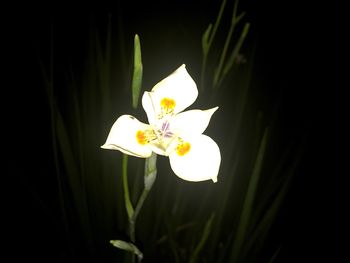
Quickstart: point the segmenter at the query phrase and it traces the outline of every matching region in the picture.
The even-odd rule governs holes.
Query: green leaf
[[[236,24],[238,24],[243,17],[245,16],[245,12],[243,12],[238,16],[234,17],[233,21],[232,22]]]
[[[140,43],[139,36],[136,34],[134,38],[134,66],[133,70],[132,89],[132,104],[133,108],[137,108],[139,97],[141,89],[142,83],[143,68],[141,54],[141,48]]]
[[[208,238],[209,234],[211,231],[212,223],[214,219],[215,215],[213,212],[210,217],[206,223],[200,242],[197,245],[191,257],[189,262],[191,263],[195,263],[200,252],[203,248]]]
[[[133,244],[122,240],[111,240],[110,243],[114,246],[120,249],[128,251],[136,255],[137,255],[139,261],[141,261],[143,259],[143,255],[141,251]]]
[[[209,50],[209,37],[211,32],[212,26],[212,24],[210,23],[203,35],[202,38],[202,46],[203,54],[207,54]]]
[[[276,250],[272,257],[271,258],[269,262],[270,263],[276,262],[275,261],[275,260],[280,252],[281,248],[281,246],[279,246]]]
[[[238,262],[240,252],[244,242],[245,242],[247,230],[251,219],[252,210],[259,181],[265,153],[266,149],[269,132],[269,128],[266,128],[262,139],[260,145],[253,169],[244,201],[237,232],[233,246],[230,262]]]
[[[240,37],[233,50],[230,56],[225,65],[223,72],[223,76],[225,76],[229,71],[232,67],[240,50],[243,43],[248,33],[250,25],[249,23],[246,23],[241,33]]]
[[[289,188],[296,170],[300,163],[301,159],[303,155],[303,149],[299,149],[292,164],[286,172],[286,175],[282,177],[278,183],[272,187],[267,186],[267,188],[270,193],[265,203],[267,202],[270,204],[268,207],[264,206],[263,207],[262,213],[256,213],[259,218],[259,222],[255,225],[254,229],[250,234],[249,239],[246,245],[245,254],[251,253],[262,249],[271,227],[275,220],[281,206],[285,198],[288,193]],[[277,169],[278,174],[282,173],[282,168],[285,167],[287,157],[289,161],[290,156],[286,154]],[[275,198],[271,198],[271,194]],[[279,249],[275,252],[278,253]]]

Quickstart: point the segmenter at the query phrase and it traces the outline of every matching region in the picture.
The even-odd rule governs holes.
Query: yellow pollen
[[[168,112],[172,112],[174,109],[176,105],[176,104],[175,100],[174,100],[170,98],[163,98],[160,103],[161,107],[165,109],[167,113]]]
[[[138,132],[137,130],[136,137],[136,138],[139,144],[144,145],[147,143],[147,137],[145,133],[146,132],[144,132],[140,130]]]
[[[190,151],[191,147],[190,143],[186,142],[179,144],[176,149],[176,151],[179,156],[183,156],[187,154]]]

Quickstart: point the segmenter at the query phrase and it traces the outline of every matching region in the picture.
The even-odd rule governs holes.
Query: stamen
[[[170,131],[166,131],[163,136],[166,138],[170,138],[174,136],[174,133]]]
[[[147,143],[147,139],[145,134],[146,133],[140,130],[138,132],[137,130],[136,136],[137,142],[142,145],[145,145]]]
[[[163,98],[160,102],[161,107],[164,111],[165,114],[168,114],[173,112],[176,105],[176,104],[175,100],[174,100],[170,98]]]
[[[142,145],[144,145],[148,143],[157,139],[157,137],[154,131],[155,130],[145,130],[143,131],[139,130],[138,132],[137,130],[136,136],[137,142]]]
[[[176,151],[179,156],[183,156],[187,154],[190,151],[191,147],[190,143],[186,142],[182,142],[177,146]]]
[[[166,121],[162,123],[162,128],[161,129],[162,133],[167,133],[165,132],[169,131],[170,125],[169,121]]]

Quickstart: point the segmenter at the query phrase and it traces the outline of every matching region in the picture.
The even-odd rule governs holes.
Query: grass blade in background
[[[238,55],[242,45],[248,33],[250,25],[249,23],[246,23],[241,33],[240,37],[237,42],[231,54],[227,60],[223,70],[222,74],[219,78],[217,86],[220,87],[222,84],[222,82],[225,77],[229,72],[236,61]]]
[[[280,165],[276,168],[276,172],[279,176],[278,181],[275,185],[266,187],[271,190],[267,196],[268,197],[272,197],[268,195],[274,195],[272,201],[265,200],[265,202],[260,202],[261,208],[255,214],[255,218],[259,218],[259,221],[251,225],[255,227],[251,230],[249,235],[250,237],[246,244],[245,249],[241,252],[248,257],[248,255],[258,255],[259,251],[262,251],[264,247],[264,242],[267,238],[270,230],[285,199],[289,189],[292,181],[294,177],[295,172],[300,163],[301,159],[303,156],[303,149],[299,147],[296,153],[294,157],[293,155],[294,160],[288,168],[284,176],[282,172],[282,168],[286,163],[288,159],[284,158],[280,161]],[[284,156],[290,157],[290,152],[288,147]],[[280,250],[281,246],[276,251],[272,258],[275,258]],[[268,206],[266,206],[266,202],[269,202]]]
[[[226,37],[226,38],[223,49],[222,50],[218,65],[217,66],[214,73],[213,82],[213,87],[214,89],[218,88],[221,81],[219,81],[223,78],[223,74],[222,72],[224,65],[229,49],[230,43],[231,43],[234,30],[239,21],[244,17],[245,13],[243,13],[238,16],[237,17],[238,0],[235,0],[234,7],[232,14],[232,16],[230,28]]]
[[[244,201],[236,235],[236,236],[233,242],[233,246],[232,251],[229,262],[239,262],[239,258],[241,250],[244,244],[246,237],[247,230],[251,219],[253,203],[254,203],[257,189],[263,163],[263,160],[266,149],[269,131],[268,128],[266,128],[262,139],[252,172],[252,174],[249,183]]]
[[[204,76],[206,75],[206,68],[208,57],[209,52],[214,39],[219,25],[223,15],[225,8],[227,0],[223,0],[220,7],[220,10],[217,17],[213,29],[212,23],[210,23],[203,35],[202,38],[202,55],[201,76],[201,80],[200,85],[201,91],[203,91],[205,86],[205,80]]]
[[[208,238],[212,228],[212,224],[215,217],[215,215],[213,212],[210,217],[207,221],[200,240],[192,254],[189,261],[190,263],[194,263],[197,262],[198,255],[199,255],[205,244]]]
[[[82,175],[82,155],[79,150],[78,158],[76,158],[72,144],[70,140],[68,128],[56,101],[54,88],[55,84],[54,75],[55,75],[54,60],[54,44],[53,46],[54,31],[53,24],[51,27],[51,41],[49,74],[45,69],[44,65],[40,62],[41,68],[41,72],[44,82],[44,87],[47,93],[50,111],[51,127],[51,131],[55,169],[58,185],[58,191],[60,202],[62,217],[65,227],[67,241],[71,246],[75,246],[74,241],[74,237],[69,234],[72,230],[70,225],[72,217],[80,223],[77,231],[85,238],[90,255],[95,255],[95,250],[92,240],[91,223],[89,218],[85,184]],[[77,140],[80,146],[82,136],[80,126],[80,120],[75,120],[78,127]],[[66,213],[71,204],[71,200],[75,210],[73,215]],[[77,108],[74,109],[73,119],[80,116]],[[71,98],[76,99],[76,94],[71,89]],[[71,250],[73,255],[73,250]]]

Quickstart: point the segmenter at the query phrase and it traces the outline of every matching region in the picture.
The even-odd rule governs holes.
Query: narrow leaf
[[[265,206],[265,211],[262,217],[256,225],[254,230],[250,233],[250,237],[246,245],[246,254],[249,253],[248,250],[251,252],[254,245],[255,251],[261,250],[268,235],[271,227],[274,222],[278,212],[288,192],[293,177],[303,155],[302,149],[297,153],[296,158],[291,166],[288,171],[285,177],[276,185],[275,189],[270,190],[272,193],[276,193],[275,198],[271,201],[268,202],[272,203],[266,208]],[[267,188],[271,189],[271,187]]]
[[[242,12],[239,16],[235,17],[234,22],[236,24],[238,24],[243,17],[245,16],[245,12]]]
[[[211,231],[212,223],[214,219],[215,215],[213,212],[210,217],[206,223],[202,236],[200,241],[196,247],[191,257],[189,262],[191,263],[195,263],[200,252],[203,248],[209,236],[209,234]]]
[[[210,23],[203,35],[202,38],[202,46],[203,54],[206,55],[207,55],[207,54],[209,50],[209,37],[211,32],[212,26],[212,24]]]
[[[141,251],[133,244],[125,241],[119,240],[111,240],[110,242],[113,246],[118,248],[124,250],[128,251],[136,255],[137,255],[139,261],[141,261],[143,259],[143,255]]]
[[[223,12],[224,12],[227,0],[223,0],[220,7],[219,13],[217,17],[215,22],[214,27],[210,35],[209,42],[208,40],[209,49],[213,41],[215,36],[220,23],[221,19],[223,16]]]
[[[243,43],[248,33],[250,25],[249,23],[246,23],[241,33],[240,37],[233,50],[230,56],[225,65],[223,72],[223,77],[227,74],[232,67],[235,61]]]
[[[269,263],[271,263],[275,262],[275,261],[277,257],[280,252],[281,248],[281,247],[282,246],[278,247],[273,255],[270,260]]]
[[[133,70],[132,89],[132,104],[133,108],[137,108],[139,98],[142,84],[143,68],[141,54],[141,48],[140,43],[139,36],[136,34],[134,38],[134,66]]]
[[[228,262],[236,262],[239,257],[240,252],[246,237],[247,228],[248,228],[251,216],[252,210],[253,205],[260,176],[263,162],[263,158],[265,153],[269,131],[270,129],[266,128],[263,136],[255,162],[244,201],[239,223],[237,232],[231,256],[231,260]]]

